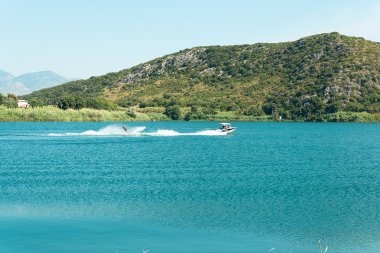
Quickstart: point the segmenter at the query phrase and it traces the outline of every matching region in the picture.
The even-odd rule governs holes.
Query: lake
[[[99,123],[0,123],[0,252],[15,253],[75,252],[114,253],[141,252],[144,247],[152,253],[205,252],[319,252],[319,240],[330,248],[328,252],[365,253],[380,252],[380,124],[316,123],[232,123],[239,129],[231,135],[221,135],[213,130],[218,126],[215,122],[140,122],[126,123],[131,134],[127,136],[123,134],[122,123],[103,122]]]

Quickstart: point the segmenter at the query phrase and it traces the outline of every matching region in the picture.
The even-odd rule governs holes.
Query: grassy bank
[[[164,121],[169,119],[163,112],[162,108],[153,108],[137,109],[132,115],[129,110],[123,109],[110,111],[106,110],[99,110],[86,108],[78,110],[69,109],[67,110],[62,110],[56,107],[50,106],[24,109],[18,108],[9,108],[0,106],[0,122],[15,121],[29,121],[42,122],[46,121],[67,122],[96,121]],[[315,121],[330,122],[380,122],[380,114],[371,114],[364,112],[338,112],[336,113],[323,115],[323,116]],[[262,122],[269,121],[273,121],[273,117],[269,116],[250,116],[242,115],[232,112],[219,112],[216,114],[210,115],[206,115],[200,120],[223,121],[258,121]],[[184,119],[183,115],[180,120]]]
[[[70,109],[66,110],[62,110],[55,107],[41,107],[24,109],[0,107],[0,121],[42,121],[55,121],[59,122],[82,121],[139,121],[160,120],[164,120],[166,116],[161,114],[149,113],[136,113],[134,117],[130,116],[127,111],[123,110],[110,111],[104,110],[88,109],[88,108],[77,110]]]
[[[372,114],[365,112],[338,112],[336,113],[324,115],[323,119],[325,119],[322,121],[329,122],[380,122],[380,114]]]

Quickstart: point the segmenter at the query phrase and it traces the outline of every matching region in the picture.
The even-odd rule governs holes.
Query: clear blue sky
[[[42,0],[0,0],[0,30],[2,34],[0,41],[0,69],[16,74],[45,70],[52,70],[67,77],[82,78],[120,70],[181,49],[204,45],[250,44],[258,42],[274,42],[295,40],[301,37],[319,33],[336,31],[348,35],[358,36],[380,42],[380,1],[362,0],[256,0],[229,0],[193,0],[189,1],[171,0]]]

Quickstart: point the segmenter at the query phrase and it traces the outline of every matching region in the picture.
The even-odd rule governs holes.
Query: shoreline
[[[12,108],[0,107],[0,122],[108,122],[143,122],[166,121],[177,121],[169,118],[162,112],[142,110],[135,110],[132,114],[127,110],[102,110],[87,108],[76,110],[72,109],[62,110],[56,107],[46,106],[47,107],[26,108]],[[380,123],[380,114],[372,114],[365,112],[345,112],[341,111],[333,114],[326,114],[314,120],[276,120],[271,116],[254,116],[240,115],[233,112],[221,112],[214,115],[205,115],[206,118],[185,120],[184,117],[179,118],[178,121],[217,121],[215,122],[225,121],[248,122],[334,122],[345,122],[368,123]]]

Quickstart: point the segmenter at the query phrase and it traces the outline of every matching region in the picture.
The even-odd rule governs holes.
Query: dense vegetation
[[[0,105],[4,106],[8,108],[16,108],[17,106],[17,100],[18,102],[17,96],[16,96],[13,94],[8,94],[7,96],[3,96],[0,92]]]
[[[99,110],[86,108],[77,110],[73,109],[62,110],[53,106],[48,106],[31,108],[25,109],[4,107],[0,105],[0,121],[48,121],[52,122],[57,121],[61,122],[76,121],[140,121],[163,120],[168,120],[167,117],[160,113],[135,113],[133,117],[127,111],[119,110],[110,111],[108,110]]]
[[[380,43],[367,41],[362,38],[350,37],[334,33],[311,36],[292,42],[267,44],[261,43],[250,45],[198,47],[181,51],[119,72],[68,83],[51,88],[38,91],[24,97],[38,104],[47,105],[59,105],[61,109],[89,107],[109,110],[117,107],[166,108],[164,114],[173,119],[184,118],[188,120],[197,119],[205,119],[231,113],[238,118],[251,117],[273,117],[274,119],[319,121],[324,120],[334,121],[332,117],[339,115],[359,115],[364,112],[377,115],[380,111]]]

